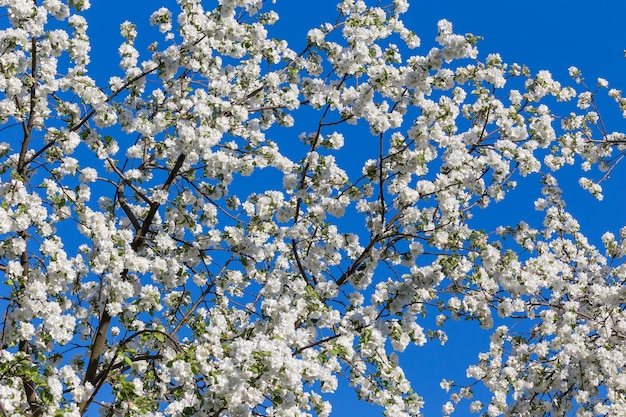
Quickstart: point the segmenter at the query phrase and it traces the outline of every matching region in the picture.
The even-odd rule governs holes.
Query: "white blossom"
[[[420,356],[420,347],[435,339],[442,344],[455,337],[449,326],[478,323],[486,336],[485,349],[458,378],[440,383],[450,398],[439,405],[444,416],[469,411],[489,415],[624,415],[626,317],[623,312],[626,244],[626,228],[601,232],[600,248],[593,247],[594,236],[567,206],[571,178],[600,201],[623,156],[626,134],[605,128],[604,93],[622,114],[626,100],[602,78],[589,90],[579,69],[569,68],[570,81],[561,83],[549,72],[506,63],[497,52],[482,58],[477,49],[478,36],[457,34],[450,21],[440,20],[435,41],[422,41],[402,16],[410,6],[406,0],[383,3],[343,0],[338,4],[339,19],[308,30],[304,50],[291,50],[291,39],[279,39],[271,27],[279,18],[281,6],[258,0],[224,0],[213,10],[198,0],[180,0],[176,8],[158,7],[145,22],[122,22],[118,61],[93,72],[87,16],[88,0],[4,1],[8,22],[0,37],[7,46],[0,64],[0,120],[8,134],[0,146],[0,259],[1,290],[0,410],[10,416],[40,410],[46,414],[91,415],[100,406],[105,414],[136,415],[330,415],[332,398],[321,394],[342,391],[341,378],[364,400],[383,408],[388,416],[421,416],[424,402],[405,374],[403,355]],[[538,211],[514,224],[492,215],[516,187],[531,189],[527,204]]]

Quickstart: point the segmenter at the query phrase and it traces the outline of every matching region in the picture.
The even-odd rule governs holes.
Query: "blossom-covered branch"
[[[139,22],[121,24],[118,66],[107,68],[107,79],[89,75],[91,47],[85,13],[89,0],[0,0],[5,15],[0,33],[0,196],[0,310],[0,412],[4,415],[119,415],[164,416],[328,416],[341,379],[363,400],[381,408],[388,417],[420,416],[425,401],[406,378],[402,351],[419,355],[422,344],[447,341],[449,320],[477,321],[491,342],[467,370],[467,381],[441,381],[451,395],[442,412],[449,416],[466,401],[470,411],[487,415],[624,415],[626,410],[624,300],[626,229],[604,233],[600,249],[591,244],[566,206],[559,182],[562,167],[571,166],[582,189],[601,201],[602,185],[624,157],[626,134],[612,131],[608,119],[600,117],[599,95],[607,95],[623,113],[626,100],[603,79],[590,89],[578,68],[570,68],[571,81],[557,82],[550,73],[504,62],[498,54],[479,56],[477,36],[456,34],[448,20],[439,21],[435,42],[427,49],[402,20],[408,1],[341,0],[329,22],[308,31],[306,43],[298,52],[272,31],[281,7],[262,0],[179,1],[154,11],[149,20],[159,38],[140,51],[135,42],[150,31]],[[536,186],[536,216],[503,225],[482,224],[474,217],[490,210],[522,182]],[[488,394],[473,393],[478,385]]]

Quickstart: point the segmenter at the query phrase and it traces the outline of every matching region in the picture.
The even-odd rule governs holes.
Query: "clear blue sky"
[[[541,69],[550,69],[555,78],[569,83],[568,67],[573,65],[581,69],[589,84],[594,85],[597,77],[608,79],[611,87],[626,91],[626,60],[623,52],[626,47],[626,32],[623,25],[626,14],[626,2],[602,0],[593,1],[535,0],[521,2],[450,0],[440,2],[431,1],[413,1],[404,22],[420,36],[423,46],[415,52],[423,55],[433,44],[438,19],[445,18],[452,22],[457,33],[470,32],[485,38],[478,45],[481,58],[492,52],[499,52],[505,61],[526,64],[535,72]],[[422,348],[408,350],[402,358],[414,387],[428,401],[424,412],[426,416],[438,415],[445,398],[438,384],[441,378],[463,378],[465,366],[474,362],[477,351],[488,345],[488,334],[473,326],[468,330],[467,323],[453,323],[448,345],[442,349],[435,341]],[[156,1],[138,0],[93,0],[92,9],[87,13],[93,44],[92,75],[104,74],[117,55],[119,22],[130,20],[139,25],[139,40],[143,37],[142,27],[152,11],[165,4],[172,4],[171,0]],[[612,180],[605,183],[605,201],[600,205],[575,186],[575,177],[569,185],[565,177],[565,199],[593,242],[599,242],[599,238],[606,229],[616,232],[626,221],[622,213],[626,199],[623,187],[624,166],[614,173]],[[307,30],[327,20],[335,21],[334,0],[301,1],[295,0],[276,0],[281,19],[276,28],[292,45],[304,45]],[[517,220],[532,214],[532,198],[522,188],[513,194],[511,202],[504,204],[498,209],[504,224],[506,216]],[[333,399],[334,415],[354,415],[360,412],[364,416],[381,415],[379,409],[356,405],[351,391],[341,390]],[[615,112],[606,120],[613,130],[626,130],[626,123]],[[467,409],[461,408],[458,415],[467,415]],[[204,1],[208,9],[216,1]],[[143,40],[148,44],[151,40],[148,34]]]

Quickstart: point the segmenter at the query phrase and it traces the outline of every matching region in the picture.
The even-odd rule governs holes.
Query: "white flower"
[[[317,28],[309,30],[307,37],[308,42],[312,44],[317,46],[321,46],[322,45],[324,41],[325,35],[323,31]]]
[[[80,170],[80,181],[87,183],[91,183],[96,181],[98,176],[98,172],[93,168],[88,167]]]
[[[162,33],[169,32],[172,28],[172,12],[163,7],[153,13],[150,17],[150,25],[159,25],[159,31]]]
[[[83,11],[88,9],[92,6],[91,5],[89,0],[69,0],[69,5],[79,11]]]
[[[35,327],[30,323],[26,322],[22,322],[19,327],[20,337],[24,340],[31,340],[35,333]]]

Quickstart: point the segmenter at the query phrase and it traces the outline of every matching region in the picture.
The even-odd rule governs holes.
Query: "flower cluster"
[[[211,11],[199,0],[177,0],[177,8],[158,8],[147,20],[163,40],[140,50],[143,25],[124,21],[120,28],[119,64],[105,81],[88,76],[91,49],[84,12],[90,5],[88,0],[0,0],[10,23],[0,31],[0,120],[7,137],[0,145],[0,308],[0,412],[7,415],[91,415],[99,406],[103,415],[155,416],[328,416],[333,409],[328,397],[345,377],[360,399],[384,408],[387,417],[419,416],[426,400],[413,391],[400,352],[447,339],[446,322],[462,318],[475,321],[490,332],[490,345],[467,370],[467,378],[478,380],[492,394],[474,398],[472,384],[443,380],[441,386],[451,394],[441,411],[449,416],[468,399],[470,411],[487,415],[626,415],[626,343],[625,283],[626,229],[602,235],[603,249],[592,246],[563,200],[558,176],[563,166],[580,165],[579,185],[601,201],[602,185],[626,151],[626,134],[605,130],[595,97],[609,86],[603,78],[590,90],[578,69],[570,68],[573,87],[556,81],[550,73],[504,62],[498,53],[479,58],[476,36],[457,34],[445,19],[430,50],[420,50],[421,39],[401,20],[409,1],[372,2],[341,0],[337,18],[309,31],[303,51],[294,51],[272,32],[281,8],[260,0],[223,0]],[[520,181],[537,185],[537,220],[484,229],[473,217],[507,197]],[[618,90],[607,90],[621,112],[626,112],[626,101]]]

